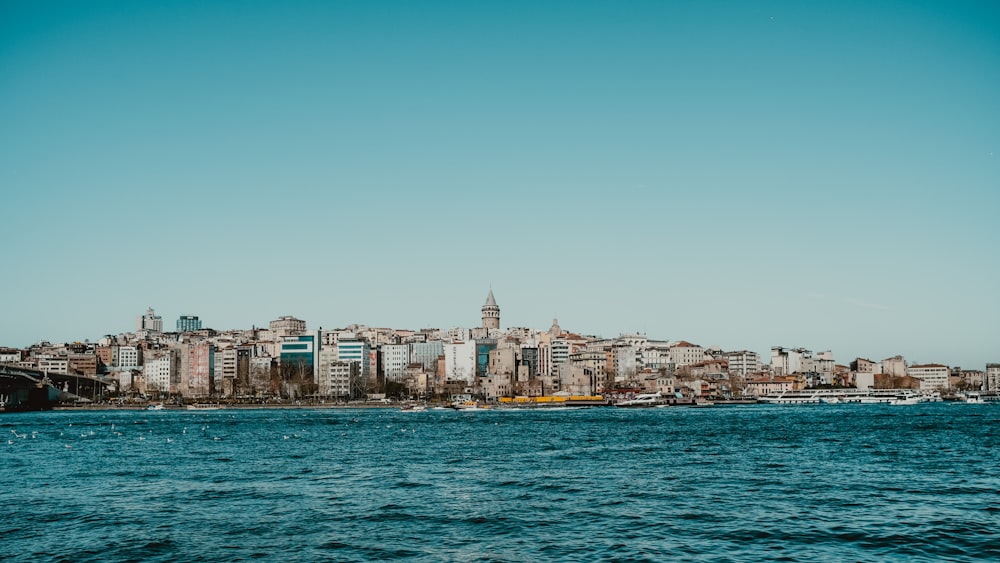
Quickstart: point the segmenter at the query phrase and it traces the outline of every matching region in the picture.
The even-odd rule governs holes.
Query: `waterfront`
[[[242,561],[246,560],[349,561],[400,559],[427,561],[899,560],[968,561],[1000,558],[1000,436],[1000,407],[935,403],[898,407],[884,405],[736,406],[707,409],[586,409],[566,411],[403,412],[390,409],[355,410],[75,411],[12,414],[0,418],[0,455],[5,473],[0,558],[16,561]]]

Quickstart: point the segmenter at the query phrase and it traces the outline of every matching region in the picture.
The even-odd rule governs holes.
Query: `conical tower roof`
[[[496,302],[493,294],[492,289],[490,289],[486,302],[484,306],[498,307],[496,306],[498,306]]]

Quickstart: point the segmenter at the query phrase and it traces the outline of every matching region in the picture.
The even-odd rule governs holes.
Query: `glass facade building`
[[[176,332],[190,332],[197,331],[202,329],[202,324],[198,316],[186,315],[181,315],[176,322]]]

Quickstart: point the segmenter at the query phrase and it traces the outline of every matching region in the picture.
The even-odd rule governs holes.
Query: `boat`
[[[475,411],[490,410],[489,406],[476,401],[466,400],[468,401],[457,401],[451,404],[452,409],[464,411]]]
[[[147,410],[153,411],[164,410],[165,407],[163,403],[158,403],[156,404],[151,404],[146,407],[146,411]]]
[[[186,410],[196,410],[200,411],[211,410],[219,410],[223,408],[220,404],[202,403],[194,403],[186,405]]]
[[[924,401],[924,399],[918,394],[910,392],[905,392],[898,394],[889,401],[889,404],[894,405],[914,405]]]
[[[770,394],[759,397],[758,401],[762,403],[771,404],[820,404],[819,391],[808,390],[810,391],[786,391],[776,394]]]
[[[400,411],[409,412],[421,412],[427,410],[427,406],[419,404],[407,404],[400,407]]]
[[[615,407],[624,408],[643,408],[656,407],[662,403],[663,396],[658,392],[654,393],[644,393],[633,396],[633,398],[619,401],[613,404]]]
[[[979,392],[968,392],[959,398],[961,403],[972,404],[983,404],[983,400]]]

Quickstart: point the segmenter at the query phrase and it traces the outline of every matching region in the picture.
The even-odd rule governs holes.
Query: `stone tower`
[[[500,325],[500,309],[495,300],[493,293],[491,288],[486,301],[481,310],[482,312],[482,327],[489,329],[499,329]]]

